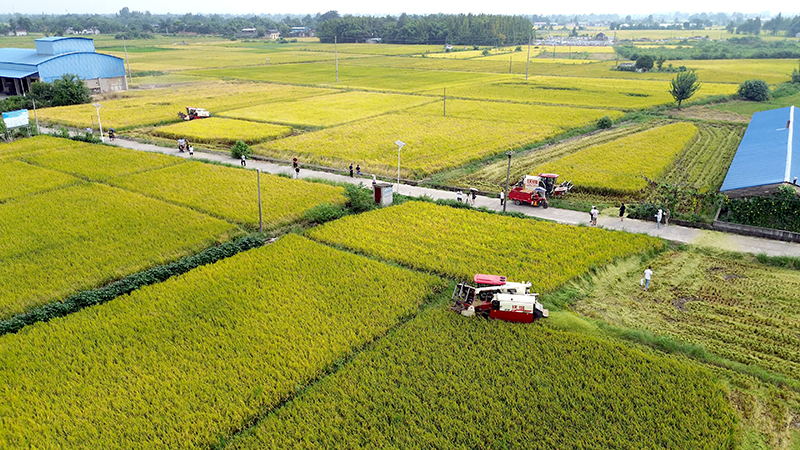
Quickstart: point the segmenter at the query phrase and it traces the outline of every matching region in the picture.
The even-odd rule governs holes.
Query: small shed
[[[377,182],[373,183],[374,197],[376,203],[382,206],[390,206],[393,202],[393,185],[389,183]]]
[[[794,131],[798,128],[795,121],[796,106],[787,107],[760,112],[754,114],[739,146],[720,190],[730,198],[771,194],[776,192],[778,186],[786,184],[795,184],[800,173],[800,141],[794,139]]]

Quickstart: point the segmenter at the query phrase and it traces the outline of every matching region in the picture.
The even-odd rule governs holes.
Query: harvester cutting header
[[[549,311],[542,306],[537,300],[539,294],[530,292],[531,283],[509,282],[505,276],[478,274],[474,276],[475,287],[460,282],[455,288],[451,299],[453,303],[450,309],[463,315],[469,317],[476,315],[514,322],[531,323],[535,319],[549,316]]]
[[[573,186],[571,180],[557,185],[558,174],[542,173],[537,176],[529,175],[524,176],[509,193],[508,199],[518,205],[526,203],[532,206],[541,206],[546,209],[548,205],[547,198],[561,196],[567,193]]]

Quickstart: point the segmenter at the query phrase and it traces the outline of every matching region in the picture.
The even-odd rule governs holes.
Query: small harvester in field
[[[549,311],[538,302],[538,293],[530,293],[531,283],[509,282],[505,276],[478,274],[474,276],[475,287],[464,283],[459,283],[454,289],[451,299],[453,303],[450,309],[463,315],[469,317],[476,315],[491,318],[514,322],[531,323],[536,319],[549,316]]]
[[[190,120],[206,118],[210,117],[210,113],[206,109],[193,107],[186,107],[186,113],[180,112],[179,111],[178,116],[183,120]]]

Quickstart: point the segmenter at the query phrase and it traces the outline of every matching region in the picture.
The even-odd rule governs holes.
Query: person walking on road
[[[651,266],[647,266],[649,267],[644,271],[642,279],[642,284],[645,292],[648,290],[651,279],[651,277],[653,273],[651,269]]]
[[[624,216],[626,209],[624,202],[622,204],[621,202],[621,207],[619,209],[619,213],[620,221],[622,221],[624,220]]]
[[[655,216],[657,224],[657,229],[660,229],[660,225],[663,215],[663,210],[659,208]]]
[[[246,167],[246,157],[243,153],[241,156],[241,161],[240,163],[242,167]]]
[[[670,210],[668,207],[665,211],[664,218],[664,222],[665,226],[668,226],[668,224],[670,216]]]
[[[500,205],[503,206],[505,198],[505,191],[503,190],[501,190],[500,195]]]
[[[471,192],[471,205],[474,206],[475,206],[477,194],[477,191],[473,190]]]
[[[597,206],[592,206],[592,208],[590,212],[591,220],[591,225],[596,227],[597,223],[597,219],[599,214],[599,210],[595,207]]]
[[[459,202],[462,202],[462,198],[463,194],[461,190],[458,190],[456,194],[458,203]]]
[[[354,177],[354,173],[353,164],[351,163],[349,167],[349,175],[352,179]]]
[[[189,154],[190,158],[192,155],[193,157],[194,151],[193,145],[189,145]]]
[[[356,166],[356,175],[360,177],[361,175],[361,171],[360,164]]]

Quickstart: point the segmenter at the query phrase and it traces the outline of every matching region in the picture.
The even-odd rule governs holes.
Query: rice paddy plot
[[[241,140],[249,144],[253,144],[291,135],[292,131],[290,127],[278,125],[231,119],[216,116],[207,119],[186,121],[153,129],[150,133],[156,136],[172,139],[186,138],[190,142],[227,145],[233,145],[237,140]],[[261,107],[268,109],[270,104]]]
[[[73,177],[56,171],[34,166],[20,161],[10,160],[12,161],[0,162],[0,203],[9,199],[21,197],[32,194],[73,184],[81,183],[79,180]]]
[[[0,337],[0,385],[2,389],[0,440],[5,448],[204,449],[219,445],[220,441],[297,392],[354,351],[387,332],[404,317],[413,314],[429,295],[443,287],[440,279],[329,248],[292,234],[270,245],[247,251],[91,308]]]
[[[173,165],[184,164],[183,159],[156,153],[131,151],[123,148],[78,142],[66,139],[43,136],[39,136],[36,141],[28,142],[32,146],[36,146],[39,142],[53,140],[60,144],[61,148],[47,152],[40,152],[21,158],[28,163],[63,172],[92,181],[102,181],[114,177],[132,174]]]
[[[197,162],[188,162],[180,165],[109,180],[114,185],[188,207],[218,217],[237,222],[252,229],[257,228],[259,223],[259,214],[257,175],[255,171]],[[261,174],[261,187],[262,215],[265,229],[273,229],[301,218],[308,209],[323,203],[344,204],[343,188],[300,180],[294,180],[268,174]]]
[[[384,91],[417,92],[425,90],[435,90],[434,95],[440,95],[443,88],[493,80],[497,79],[497,75],[419,70],[404,68],[382,67],[373,62],[368,65],[348,64],[339,64],[337,82],[335,66],[326,64],[314,63],[299,65],[286,64],[261,67],[250,67],[231,69],[200,70],[186,72],[197,76],[244,80],[316,85],[340,88],[357,88]],[[410,62],[418,58],[401,58]]]
[[[0,231],[0,318],[6,319],[35,307],[60,300],[80,290],[91,289],[155,265],[166,263],[197,252],[242,233],[235,225],[191,210],[116,188],[94,183],[76,185],[28,196],[0,204],[0,217],[4,218]]]
[[[667,90],[669,85],[663,82],[639,80],[621,83],[617,80],[597,78],[582,78],[533,76],[527,80],[509,77],[504,80],[500,80],[467,86],[462,84],[448,91],[448,95],[478,99],[490,99],[537,103],[545,103],[630,110],[674,102]],[[705,83],[696,97],[700,98],[707,96],[734,93],[735,87],[731,85]]]
[[[102,105],[101,114],[104,129],[115,128],[117,131],[144,126],[179,122],[178,112],[186,113],[185,107],[200,107],[208,110],[212,116],[223,111],[267,103],[277,102],[334,92],[329,89],[259,83],[202,82],[178,87],[141,90],[110,94],[106,99],[99,99]],[[85,104],[43,109],[38,112],[41,121],[80,128],[89,127],[97,128],[97,110],[92,104]]]
[[[727,446],[736,432],[736,417],[714,375],[690,363],[576,333],[549,330],[540,326],[468,319],[441,308],[427,309],[331,376],[321,381],[244,433],[231,440],[226,449],[402,448],[407,449],[451,448],[515,448],[538,449],[571,448],[612,449],[657,448],[719,448]]]
[[[222,116],[257,121],[306,126],[325,127],[354,121],[386,113],[404,110],[410,107],[436,101],[436,98],[419,96],[352,91],[272,104],[268,104],[228,111]]]

